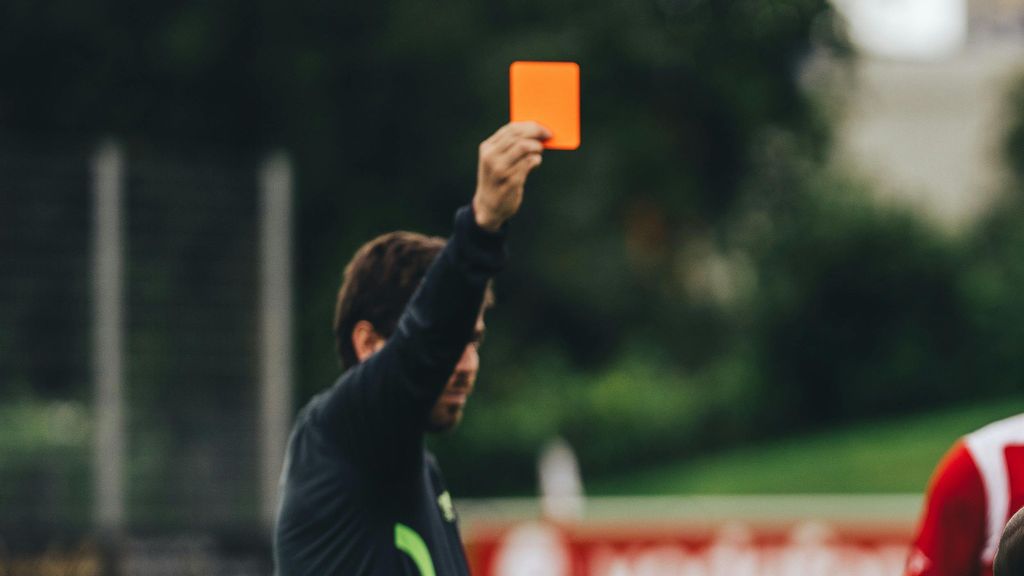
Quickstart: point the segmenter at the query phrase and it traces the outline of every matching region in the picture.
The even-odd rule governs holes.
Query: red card
[[[510,99],[511,121],[534,121],[546,127],[554,136],[543,143],[546,149],[574,150],[580,146],[580,69],[578,64],[573,62],[545,62],[517,61],[510,66]]]

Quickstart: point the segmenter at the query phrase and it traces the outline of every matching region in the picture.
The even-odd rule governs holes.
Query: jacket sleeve
[[[980,474],[962,439],[953,446],[936,469],[927,493],[922,518],[919,524],[905,572],[905,576],[975,576],[981,573],[981,557],[986,535],[986,497]]]
[[[505,230],[492,233],[477,227],[471,208],[467,206],[456,211],[453,234],[430,268],[399,319],[395,332],[389,337],[384,347],[365,361],[351,368],[318,401],[311,416],[327,435],[362,452],[376,453],[421,439],[429,414],[471,338],[479,315],[488,281],[503,267],[506,260]]]

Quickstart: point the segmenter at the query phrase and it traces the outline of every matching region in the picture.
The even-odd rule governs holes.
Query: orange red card
[[[580,145],[580,69],[578,64],[573,62],[552,62],[516,61],[510,65],[510,99],[511,121],[535,121],[547,128],[554,136],[543,143],[546,149],[576,150]]]

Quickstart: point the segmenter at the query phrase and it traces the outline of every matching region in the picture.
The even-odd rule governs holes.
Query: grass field
[[[587,495],[850,493],[918,493],[924,490],[935,465],[956,438],[992,421],[1024,411],[1024,397],[857,425],[826,432],[745,447],[612,477],[584,479]]]

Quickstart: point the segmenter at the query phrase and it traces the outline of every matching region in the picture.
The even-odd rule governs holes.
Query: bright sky
[[[849,25],[850,38],[862,51],[868,54],[887,58],[921,60],[938,58],[953,53],[965,43],[967,31],[967,0],[832,0],[834,4],[845,17]]]

